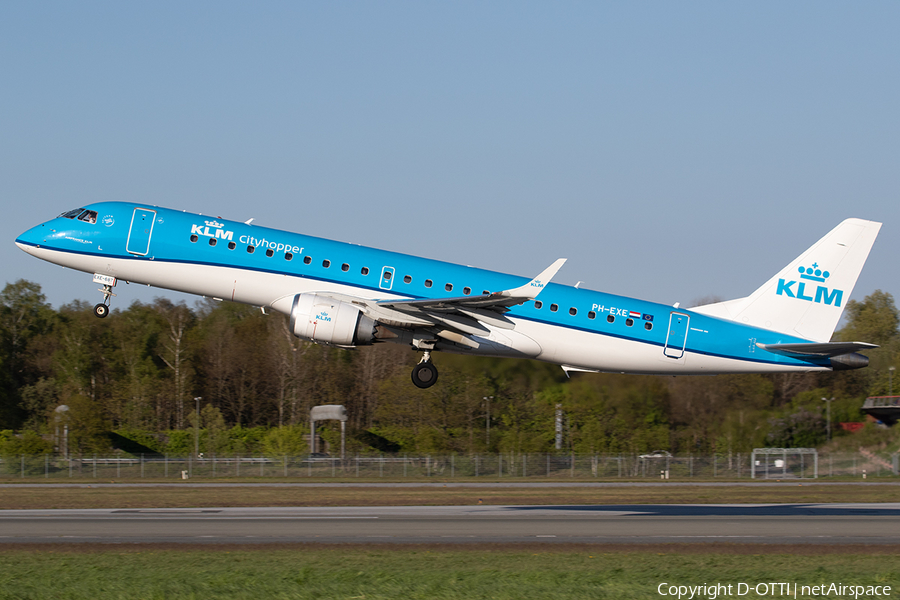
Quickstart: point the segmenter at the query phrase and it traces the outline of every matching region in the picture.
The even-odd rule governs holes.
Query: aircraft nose
[[[15,241],[17,246],[24,251],[31,253],[30,250],[39,247],[45,240],[49,231],[47,228],[46,223],[34,227],[20,234]]]

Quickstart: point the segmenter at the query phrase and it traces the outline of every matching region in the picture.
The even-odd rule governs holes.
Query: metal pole
[[[195,457],[199,457],[199,439],[200,417],[200,402],[203,397],[195,397],[194,399],[196,404],[195,425]]]
[[[831,417],[830,406],[831,402],[835,399],[834,397],[830,398],[831,399],[822,397],[822,401],[826,402],[827,414],[827,440],[830,442],[832,437],[831,432]]]
[[[888,368],[889,372],[889,395],[893,397],[892,382],[892,375],[895,370],[895,366],[891,366]]]
[[[490,402],[493,396],[487,396],[482,398],[486,403],[485,421],[486,423],[486,449],[489,450],[490,448],[490,423],[491,417]]]
[[[345,459],[345,452],[346,422],[341,420],[341,461],[343,462]]]
[[[556,404],[555,421],[555,449],[558,450],[562,449],[563,433],[562,418],[563,420],[562,404]]]

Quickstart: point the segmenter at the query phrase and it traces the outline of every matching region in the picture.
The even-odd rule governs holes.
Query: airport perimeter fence
[[[708,456],[670,456],[551,454],[503,454],[446,455],[363,455],[340,458],[299,456],[209,457],[150,455],[131,457],[97,455],[63,458],[52,454],[0,456],[0,480],[40,479],[49,480],[82,479],[122,480],[145,479],[311,479],[316,478],[418,480],[619,480],[738,480],[751,478],[751,453],[742,453]],[[761,480],[763,472],[771,479],[850,478],[860,479],[897,476],[898,456],[886,454],[835,453],[818,455],[817,464],[803,457],[783,463],[776,463],[777,457],[766,467],[757,455],[756,478]]]

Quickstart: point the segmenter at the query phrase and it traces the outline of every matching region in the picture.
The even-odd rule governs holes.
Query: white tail
[[[851,218],[841,223],[748,297],[694,308],[696,312],[731,320],[819,342],[829,342],[880,229],[882,223]]]

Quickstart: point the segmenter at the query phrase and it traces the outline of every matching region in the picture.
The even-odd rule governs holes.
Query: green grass
[[[800,551],[807,555],[773,554],[748,554],[747,546],[733,554],[735,547],[672,550],[659,546],[644,550],[617,551],[609,546],[556,549],[549,547],[486,549],[482,547],[427,548],[354,546],[338,547],[297,546],[291,549],[226,549],[111,547],[81,551],[76,546],[51,550],[0,549],[0,599],[178,599],[341,598],[363,600],[388,599],[471,599],[662,598],[656,592],[659,583],[686,584],[787,581],[807,585],[836,582],[863,585],[892,585],[895,594],[900,587],[900,555],[839,553],[813,547]],[[752,593],[741,598],[757,598]]]
[[[235,488],[196,488],[192,487],[142,488],[124,485],[104,488],[68,488],[14,487],[4,488],[0,494],[0,509],[113,508],[165,508],[245,506],[398,506],[421,505],[475,505],[480,503],[493,505],[584,504],[638,504],[789,503],[852,502],[900,502],[900,485],[873,486],[847,485],[786,484],[778,487],[752,486],[699,487],[688,484],[664,483],[651,487],[580,488],[368,488],[354,487],[330,488],[275,488],[257,487]]]

